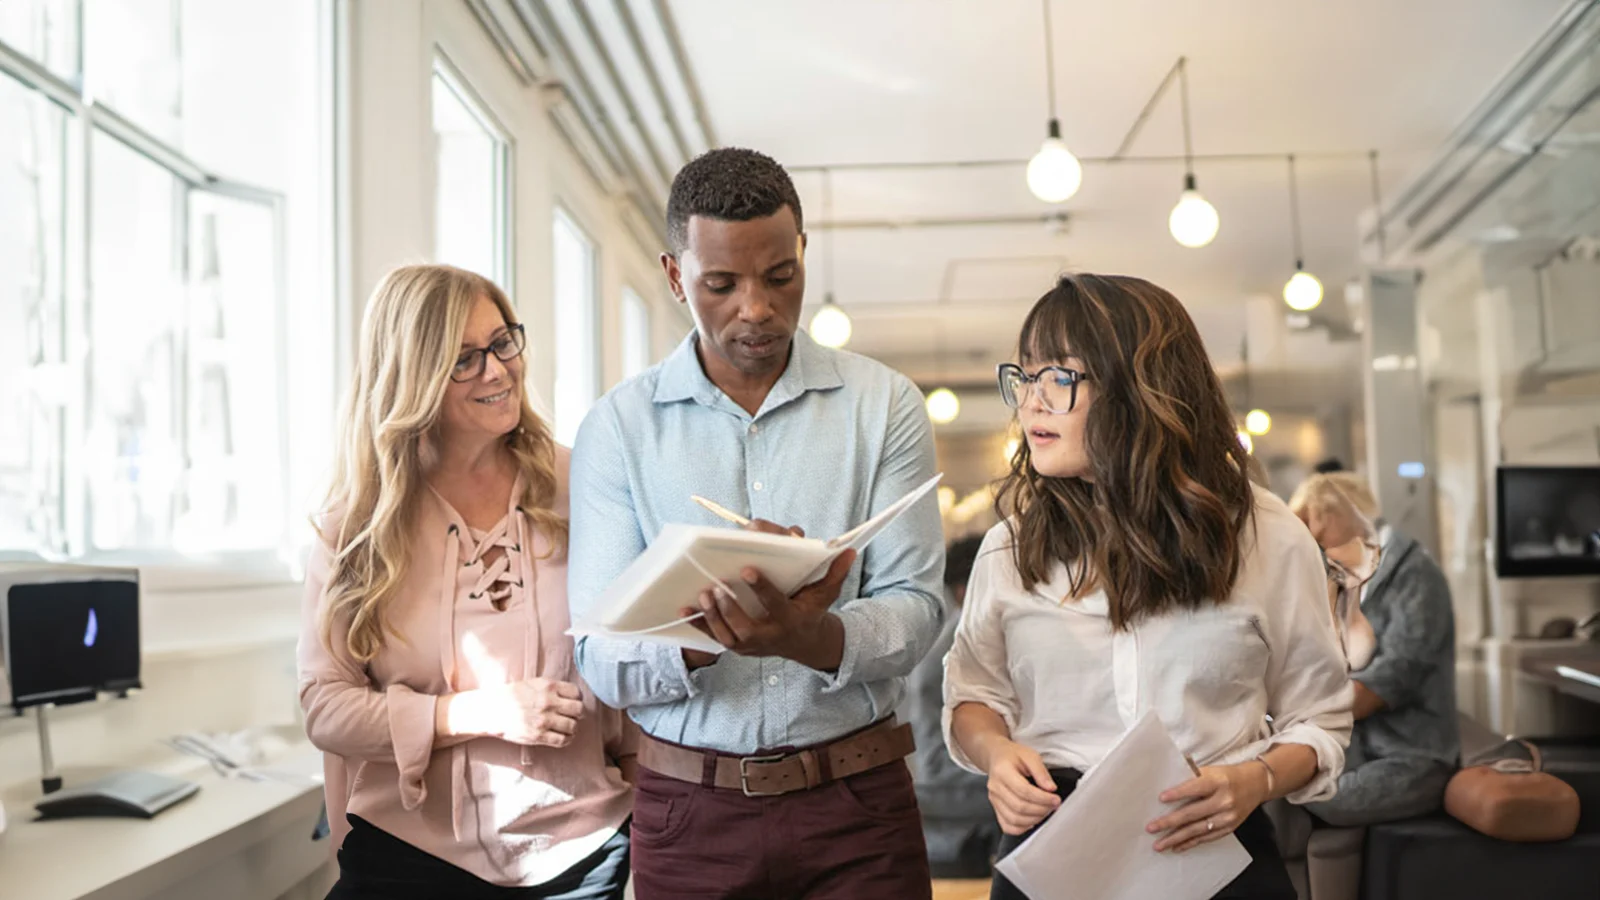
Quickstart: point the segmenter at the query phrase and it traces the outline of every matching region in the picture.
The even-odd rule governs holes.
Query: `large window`
[[[78,73],[78,20],[80,0],[3,0],[0,4],[0,41],[59,75],[70,77]]]
[[[443,60],[438,60],[432,78],[432,120],[436,151],[435,204],[435,259],[482,274],[509,291],[508,250],[509,147],[502,130]]]
[[[630,288],[625,288],[622,297],[622,351],[623,377],[628,378],[642,372],[652,364],[651,337],[651,317],[646,301],[637,293]]]
[[[598,396],[598,359],[596,257],[593,243],[566,213],[558,208],[554,218],[554,320],[555,340],[554,425],[556,440],[570,447],[583,417]]]
[[[244,0],[4,0],[0,13],[0,548],[78,557],[135,552],[145,562],[196,554],[276,556],[287,547],[291,513],[303,498],[292,493],[287,349],[291,281],[310,284],[321,261],[317,223],[319,31],[316,3],[280,10]],[[294,292],[327,308],[326,293]],[[327,404],[308,404],[308,416],[325,417]]]
[[[63,365],[65,154],[67,115],[62,108],[0,73],[0,239],[0,549],[59,545],[64,539],[61,457],[63,448],[61,407],[69,396],[71,375]]]

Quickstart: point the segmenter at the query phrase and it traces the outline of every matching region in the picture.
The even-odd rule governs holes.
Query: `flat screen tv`
[[[1496,570],[1499,577],[1600,576],[1600,466],[1500,466],[1497,472]]]
[[[18,711],[30,706],[48,703],[62,705],[93,700],[102,692],[122,693],[141,686],[140,671],[139,583],[136,570],[68,567],[27,567],[20,570],[0,569],[0,639],[8,690],[0,693],[0,700]]]

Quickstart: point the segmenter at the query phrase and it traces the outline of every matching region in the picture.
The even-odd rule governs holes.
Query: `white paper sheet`
[[[1157,799],[1162,792],[1192,778],[1191,768],[1158,717],[1148,712],[1118,742],[1037,832],[997,865],[998,870],[1032,900],[1208,900],[1248,866],[1252,858],[1232,834],[1181,853],[1154,851],[1158,836],[1146,833],[1145,825],[1174,808]]]

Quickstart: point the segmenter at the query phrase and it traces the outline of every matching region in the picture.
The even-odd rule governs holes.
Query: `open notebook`
[[[789,594],[822,576],[831,562],[846,549],[862,550],[897,517],[932,491],[942,476],[936,475],[866,522],[831,540],[775,535],[736,529],[668,524],[644,552],[614,580],[582,621],[574,622],[568,633],[660,642],[713,653],[726,649],[694,627],[692,621],[699,616],[680,617],[679,609],[695,606],[700,591],[719,583],[727,587],[746,611],[758,615],[761,602],[739,575],[745,567],[759,568],[777,588]]]

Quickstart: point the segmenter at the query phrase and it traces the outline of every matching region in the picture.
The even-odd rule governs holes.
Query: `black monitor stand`
[[[88,816],[125,816],[149,818],[195,794],[200,787],[195,783],[153,773],[133,771],[116,772],[63,792],[63,779],[55,768],[46,711],[49,704],[35,706],[41,758],[41,787],[45,797],[34,806],[42,819]]]
[[[49,795],[61,789],[64,781],[56,771],[49,731],[49,725],[46,711],[50,704],[40,704],[34,707],[40,748],[41,770],[41,786],[44,794]]]

